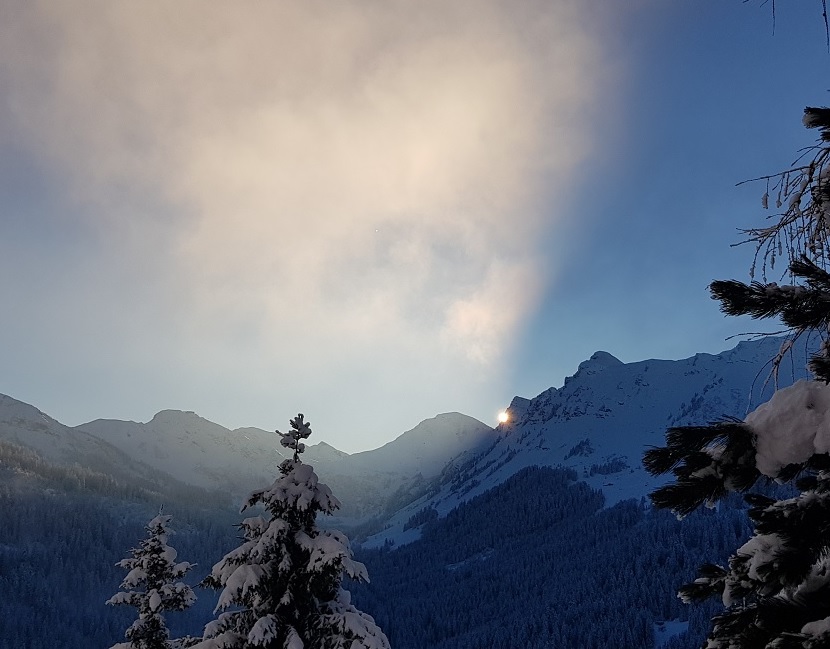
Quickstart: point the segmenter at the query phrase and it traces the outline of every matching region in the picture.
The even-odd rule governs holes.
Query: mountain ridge
[[[223,492],[239,503],[253,490],[273,482],[280,463],[289,456],[275,433],[252,427],[230,430],[191,411],[168,409],[159,411],[147,422],[106,419],[98,419],[73,427],[66,426],[33,406],[4,395],[0,398],[0,439],[34,451],[45,460],[58,465],[79,464],[126,478],[166,475],[172,480],[213,492]],[[323,441],[307,446],[303,458],[334,491],[343,504],[336,521],[348,524],[390,514],[427,490],[449,460],[458,455],[484,446],[495,433],[491,427],[461,413],[444,413],[424,420],[378,449],[350,455]]]
[[[428,418],[377,449],[348,455],[323,441],[308,446],[303,457],[344,503],[335,524],[379,529],[388,523],[389,529],[369,542],[400,541],[405,522],[421,508],[432,508],[442,515],[461,503],[492,488],[526,466],[560,466],[575,469],[582,480],[603,492],[609,504],[631,497],[640,498],[661,483],[643,470],[640,458],[646,446],[662,445],[667,427],[708,422],[724,417],[743,417],[751,405],[758,405],[772,394],[772,385],[764,383],[764,369],[781,349],[782,339],[770,337],[741,343],[719,354],[699,354],[680,360],[651,359],[625,364],[607,351],[596,351],[556,388],[551,387],[532,398],[515,396],[508,407],[509,421],[494,428],[459,412],[448,412]],[[222,491],[238,502],[252,490],[271,483],[286,453],[275,434],[253,427],[230,430],[189,411],[161,410],[148,423],[101,419],[69,428],[33,406],[0,395],[0,439],[32,449],[51,462],[88,465],[91,469],[115,472],[127,477],[164,473],[173,479],[208,490]],[[798,346],[784,364],[778,378],[782,387],[806,375],[807,347]]]
[[[550,387],[531,399],[515,396],[508,408],[508,422],[498,425],[496,440],[486,451],[446,469],[439,489],[411,503],[389,520],[389,528],[367,540],[368,547],[417,539],[417,531],[406,523],[421,509],[432,508],[442,517],[461,503],[486,492],[527,466],[565,467],[576,470],[581,479],[604,494],[607,506],[631,498],[642,498],[669,478],[651,476],[642,468],[642,454],[647,447],[663,445],[665,432],[669,427],[705,424],[728,417],[740,418],[772,396],[774,384],[763,380],[764,370],[782,349],[783,338],[770,337],[743,342],[719,354],[701,353],[679,361],[652,359],[625,364],[606,352],[597,352],[581,363],[574,374],[565,378],[561,388]],[[807,376],[807,347],[796,346],[778,376],[780,388]]]

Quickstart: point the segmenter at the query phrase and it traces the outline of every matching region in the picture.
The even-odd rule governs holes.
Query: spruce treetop
[[[311,433],[310,423],[305,421],[303,413],[299,413],[296,417],[290,420],[291,431],[283,433],[278,430],[276,432],[281,438],[281,446],[294,450],[294,460],[298,461],[300,453],[305,451],[305,445],[301,440],[307,439]]]

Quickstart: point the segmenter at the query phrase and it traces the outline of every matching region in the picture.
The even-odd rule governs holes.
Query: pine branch
[[[712,298],[721,302],[721,310],[724,314],[732,316],[748,315],[757,319],[764,319],[781,315],[793,303],[789,295],[775,284],[763,284],[759,282],[753,282],[749,285],[736,280],[719,280],[711,283],[709,288]]]
[[[654,476],[672,471],[676,479],[674,483],[659,488],[649,495],[654,505],[659,508],[667,508],[682,516],[688,515],[704,503],[711,504],[721,499],[732,491],[744,492],[751,488],[761,476],[755,465],[754,435],[749,427],[738,421],[730,420],[709,425],[672,428],[666,433],[667,447],[649,449],[644,456],[643,465]]]
[[[823,351],[811,356],[808,365],[810,371],[814,374],[817,379],[830,384],[830,356],[829,358],[824,349]]]
[[[724,581],[727,574],[727,570],[720,566],[709,563],[701,566],[698,573],[698,577],[694,582],[685,585],[680,588],[678,592],[680,599],[686,603],[705,601],[711,597],[722,594],[724,587]]]
[[[802,122],[806,128],[816,128],[820,129],[820,136],[823,141],[830,141],[830,108],[824,107],[805,107]]]

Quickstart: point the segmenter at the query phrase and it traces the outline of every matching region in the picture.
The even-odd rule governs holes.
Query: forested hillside
[[[749,533],[741,508],[728,507],[696,514],[681,522],[668,514],[651,512],[644,503],[629,501],[604,509],[602,495],[577,481],[574,471],[532,467],[439,520],[427,514],[422,540],[403,547],[358,552],[358,558],[366,563],[372,583],[346,585],[360,609],[374,616],[396,649],[479,649],[483,647],[533,647],[627,648],[652,646],[655,624],[692,615],[691,636],[672,640],[669,647],[693,647],[700,640],[708,622],[709,608],[683,606],[675,596],[676,587],[691,578],[701,561],[723,556]],[[68,494],[49,487],[41,478],[4,472],[0,495],[0,590],[13,595],[0,598],[0,648],[18,649],[106,647],[121,640],[132,619],[130,612],[103,605],[117,590],[124,571],[114,565],[144,536],[143,526],[160,504],[111,498],[83,489]],[[238,543],[236,525],[242,518],[230,510],[170,505],[164,511],[174,515],[172,541],[181,559],[198,564],[186,581],[195,585],[224,554]],[[185,613],[168,615],[172,635],[199,634],[211,618],[216,594],[198,588],[196,605]]]
[[[451,649],[573,647],[584,649],[627,649],[653,646],[655,624],[676,619],[691,620],[690,632],[672,642],[670,647],[698,647],[708,625],[708,611],[683,605],[674,595],[679,585],[690,579],[704,558],[722,557],[750,532],[738,500],[718,511],[707,510],[680,521],[667,513],[651,511],[644,502],[626,501],[604,510],[602,495],[576,479],[575,471],[529,467],[498,487],[451,512],[447,517],[426,523],[421,540],[397,549],[364,550],[357,555],[368,566],[372,584],[350,587],[359,606],[374,615],[396,649]]]
[[[0,649],[39,649],[43,648],[86,649],[109,646],[123,639],[125,630],[135,616],[130,612],[103,605],[117,590],[124,571],[114,565],[144,537],[143,526],[158,510],[160,503],[146,499],[139,501],[103,495],[99,490],[79,485],[71,492],[55,489],[70,478],[65,476],[47,482],[33,474],[22,475],[0,468],[0,593]],[[175,516],[173,542],[181,557],[199,565],[187,581],[195,584],[218,558],[235,543],[237,516],[222,505],[208,510],[202,506],[177,504],[164,509]],[[202,591],[194,608],[180,616],[171,615],[167,621],[174,634],[201,633],[202,626],[210,618],[215,598],[212,593]],[[50,466],[46,473],[59,474],[60,468]],[[121,495],[118,485],[110,485],[116,495]]]

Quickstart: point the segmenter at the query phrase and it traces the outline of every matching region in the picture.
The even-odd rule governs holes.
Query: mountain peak
[[[371,464],[391,467],[396,471],[409,474],[419,473],[426,477],[438,476],[448,460],[470,449],[477,449],[489,443],[496,435],[496,430],[474,418],[457,412],[446,412],[421,421],[418,425],[377,449],[358,453],[351,456],[356,463],[370,462]]]
[[[599,350],[595,352],[589,359],[582,362],[578,367],[578,373],[583,372],[594,373],[609,368],[623,365],[623,362],[608,352]]]
[[[507,409],[509,416],[509,421],[514,422],[519,421],[526,413],[531,403],[531,400],[520,396],[515,396]]]
[[[154,415],[150,423],[161,424],[169,424],[175,422],[208,422],[206,420],[193,411],[186,411],[171,409],[166,409],[158,412]]]
[[[308,454],[306,457],[313,458],[315,462],[324,459],[330,459],[328,460],[347,458],[349,454],[336,448],[324,441],[321,441],[316,444],[308,446],[306,450]]]

